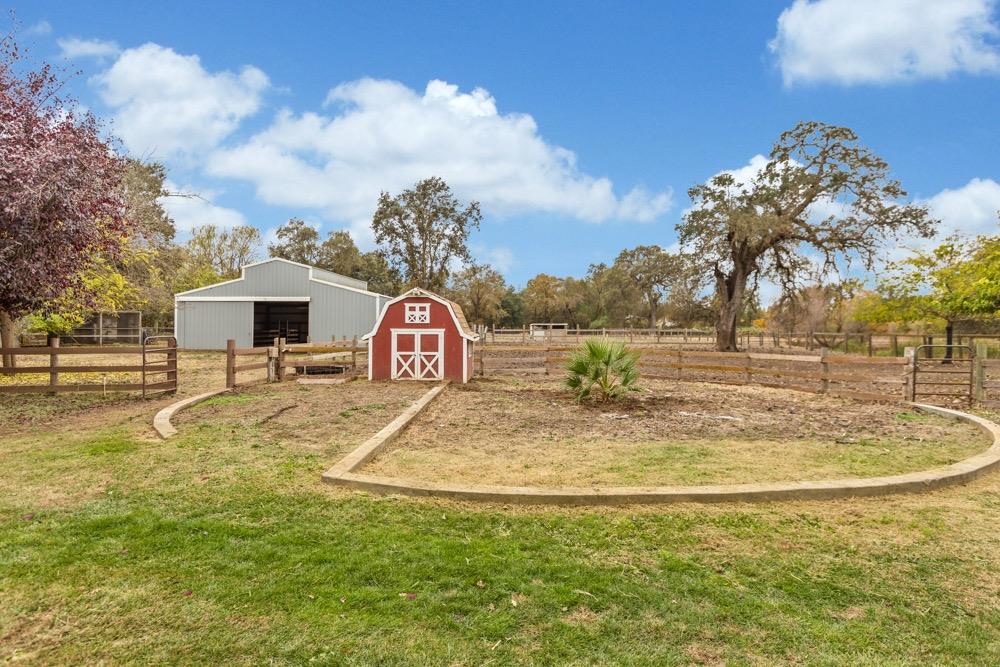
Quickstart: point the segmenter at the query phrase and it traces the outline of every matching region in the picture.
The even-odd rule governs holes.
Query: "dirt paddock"
[[[922,470],[952,463],[989,447],[988,438],[974,426],[915,412],[898,405],[873,404],[778,389],[645,379],[643,392],[622,404],[576,404],[556,379],[508,378],[478,379],[466,386],[453,385],[414,422],[401,438],[359,472],[439,482],[493,485],[588,486],[702,484],[810,480],[887,475]]]

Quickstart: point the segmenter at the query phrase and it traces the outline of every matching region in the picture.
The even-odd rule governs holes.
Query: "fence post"
[[[167,366],[168,369],[167,376],[168,381],[172,382],[172,388],[167,392],[176,396],[177,391],[178,381],[177,358],[177,341],[175,336],[167,339],[170,350],[167,354],[168,363]]]
[[[273,383],[276,379],[276,371],[277,349],[274,347],[269,347],[267,350],[266,382]]]
[[[904,401],[911,401],[915,400],[916,388],[916,348],[912,347],[906,347],[904,351],[905,366],[904,397]]]
[[[357,364],[357,356],[358,340],[355,334],[352,339],[352,351],[351,355],[352,367],[352,372],[356,372]]]
[[[895,334],[890,335],[890,340],[892,351],[892,356],[895,357],[899,356],[898,343],[898,336]]]
[[[828,375],[829,365],[827,359],[829,352],[828,347],[824,346],[820,348],[820,356],[821,386],[820,393],[825,394],[829,392],[829,382]]]
[[[51,390],[49,393],[54,395],[59,382],[59,374],[57,370],[51,370],[49,376],[49,383]],[[54,350],[58,350],[60,343],[59,336],[53,335],[48,336],[48,346]],[[50,353],[49,366],[53,369],[57,368],[59,364],[59,356],[57,352]]]
[[[874,357],[873,340],[873,336],[870,332],[867,337],[868,349],[868,357]]]
[[[933,345],[934,337],[932,336],[925,336],[925,344],[928,346],[925,351],[925,357],[929,359],[933,358],[933,347],[930,347]]]
[[[752,361],[749,351],[747,351],[745,355],[744,362],[744,381],[747,386],[751,383],[751,372],[750,372]]]
[[[683,351],[680,347],[676,352],[677,356],[677,369],[676,367],[677,375],[677,380],[680,381],[682,377]]]
[[[985,361],[987,357],[987,343],[978,340],[975,344],[975,348],[973,361],[974,369],[973,379],[974,383],[973,390],[973,400],[977,403],[982,403],[985,399],[985,391],[986,369]]]
[[[484,377],[485,375],[484,350],[484,346],[479,346],[479,365],[480,377]]]
[[[276,339],[276,346],[278,350],[277,378],[279,382],[285,380],[285,358],[287,339],[284,337],[280,337]]]
[[[227,388],[234,388],[236,385],[236,375],[235,368],[236,356],[235,352],[236,348],[236,341],[233,339],[228,339],[226,349],[226,384]]]

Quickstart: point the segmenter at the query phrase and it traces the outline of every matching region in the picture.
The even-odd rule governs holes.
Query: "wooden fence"
[[[903,358],[832,354],[825,348],[815,355],[742,352],[730,353],[696,350],[640,348],[639,370],[646,377],[755,385],[797,390],[863,400],[884,401],[907,401],[932,395],[925,391],[914,394],[913,382],[928,372],[928,366],[915,366],[916,348],[908,348],[909,355]],[[574,346],[481,346],[477,352],[476,369],[478,375],[562,375],[568,353],[578,348]],[[974,369],[970,373],[968,365],[962,366],[966,383],[962,385],[952,378],[954,392],[936,394],[932,399],[969,402],[974,399],[988,403],[990,388],[1000,389],[1000,382],[990,382],[989,369],[996,368],[1000,373],[1000,360],[986,360],[983,355],[968,359]]]
[[[940,348],[945,339],[943,334],[883,334],[877,333],[766,331],[744,331],[737,334],[737,343],[742,350],[790,350],[816,352],[825,347],[832,352],[873,356],[887,356],[902,357],[906,347],[926,346],[923,354],[934,354],[934,348]],[[523,329],[488,329],[481,332],[481,342],[486,345],[520,345],[531,344],[549,346],[572,344],[585,338],[600,337],[626,341],[635,345],[677,347],[690,350],[713,350],[715,346],[715,331],[691,329],[631,329],[627,328],[579,329]],[[988,343],[988,354],[1000,357],[1000,336],[996,335],[955,335],[954,344],[973,347],[979,342]]]
[[[274,344],[269,347],[237,348],[235,340],[227,340],[226,386],[233,387],[261,382],[272,382],[281,381],[293,375],[306,375],[317,372],[334,373],[350,375],[357,374],[360,365],[366,363],[367,347],[359,345],[357,338],[331,341],[327,343],[289,344],[282,338],[274,340]],[[264,370],[266,375],[247,381],[239,381],[238,373]],[[240,358],[249,358],[254,360],[242,364]]]
[[[0,356],[10,355],[14,362],[12,366],[0,368],[0,378],[47,375],[47,381],[20,384],[0,382],[0,394],[58,393],[73,392],[113,392],[136,391],[145,396],[156,393],[176,393],[178,381],[176,340],[171,336],[148,338],[146,343],[140,346],[108,348],[82,347],[61,347],[59,337],[53,337],[46,346],[9,348],[0,348]],[[65,363],[67,355],[79,360],[87,355],[136,357],[133,363],[115,363],[83,364]],[[124,374],[133,381],[92,382],[65,382],[66,377],[76,374],[106,375],[111,374]],[[17,364],[18,357],[27,357],[36,360],[40,357],[47,357],[45,364]]]

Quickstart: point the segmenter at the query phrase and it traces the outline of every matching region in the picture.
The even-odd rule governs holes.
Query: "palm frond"
[[[590,397],[596,389],[601,400],[618,400],[627,393],[639,390],[637,383],[639,376],[637,368],[639,354],[628,349],[624,343],[593,339],[587,339],[572,354],[564,367],[567,371],[566,386],[573,391],[578,402]]]

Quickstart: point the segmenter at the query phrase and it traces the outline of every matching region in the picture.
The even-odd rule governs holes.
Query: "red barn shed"
[[[425,290],[415,288],[388,302],[381,311],[372,331],[362,338],[368,341],[368,376],[370,380],[391,379],[439,380],[448,379],[463,383],[471,378],[474,372],[473,344],[478,337],[469,326],[459,305]]]

